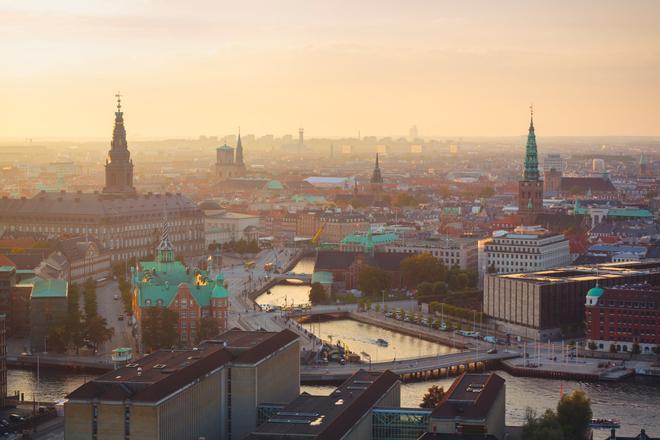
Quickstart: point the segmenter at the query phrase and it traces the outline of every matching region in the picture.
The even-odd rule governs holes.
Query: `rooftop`
[[[316,396],[304,393],[284,408],[276,413],[247,438],[252,439],[281,439],[296,436],[305,436],[320,439],[331,439],[342,438],[355,424],[366,413],[377,404],[380,399],[394,386],[398,383],[398,376],[389,371],[381,372],[374,372],[363,370],[359,370],[328,396]]]
[[[134,402],[156,402],[170,395],[216,369],[232,362],[237,362],[249,355],[255,362],[264,359],[280,349],[297,340],[297,335],[289,330],[284,330],[278,333],[231,330],[219,336],[218,340],[206,341],[193,349],[179,350],[159,350],[118,369],[105,374],[79,387],[66,397],[71,400],[86,400],[95,399],[115,401],[130,400]]]
[[[50,298],[67,297],[68,283],[64,280],[54,279],[56,280],[45,280],[37,277],[32,288],[31,297],[34,298]]]
[[[482,419],[486,418],[492,406],[500,392],[504,387],[505,381],[501,377],[494,373],[488,374],[471,374],[465,373],[455,381],[445,395],[442,401],[434,410],[432,414],[432,418],[451,418],[458,417],[478,419]]]

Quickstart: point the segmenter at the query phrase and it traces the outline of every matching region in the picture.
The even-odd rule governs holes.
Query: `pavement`
[[[99,349],[98,354],[110,356],[113,349],[120,347],[132,347],[135,351],[136,347],[135,342],[131,335],[131,328],[127,317],[122,321],[117,320],[119,316],[125,316],[123,303],[117,281],[113,280],[108,280],[97,287],[97,311],[99,315],[106,319],[108,325],[114,329],[114,334],[111,340],[103,344]],[[119,299],[114,299],[115,294],[119,296]]]

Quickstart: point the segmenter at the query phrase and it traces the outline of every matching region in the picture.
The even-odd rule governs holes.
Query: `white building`
[[[214,243],[222,244],[232,241],[237,241],[242,239],[250,241],[258,239],[258,234],[259,216],[234,212],[205,210],[204,224],[205,242],[207,247]]]
[[[428,253],[442,261],[445,266],[450,267],[457,265],[463,270],[477,270],[477,240],[466,238],[450,238],[441,237],[422,240],[405,240],[399,243],[394,243],[390,244],[385,247],[385,252],[408,253],[413,254]]]
[[[513,273],[537,271],[570,264],[571,260],[568,241],[563,234],[554,234],[539,226],[519,226],[513,232],[495,231],[490,239],[481,240],[479,244],[479,269],[480,275],[487,272],[488,268],[494,265],[496,273]]]
[[[544,172],[551,171],[549,170],[554,169],[557,171],[564,171],[564,161],[560,154],[549,154],[544,158],[543,168]]]

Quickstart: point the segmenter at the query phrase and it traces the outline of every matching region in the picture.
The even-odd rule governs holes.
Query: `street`
[[[120,297],[115,300],[114,295],[120,295],[117,281],[109,280],[97,286],[96,292],[97,296],[97,311],[99,315],[106,319],[108,326],[114,329],[114,334],[111,340],[103,344],[99,349],[99,354],[110,355],[112,350],[119,347],[131,347],[135,349],[135,345],[130,334],[131,328],[128,324],[128,319],[127,317],[122,321],[117,320],[119,316],[125,316],[123,302]]]

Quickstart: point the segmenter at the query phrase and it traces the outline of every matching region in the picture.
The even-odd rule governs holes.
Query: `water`
[[[404,359],[425,356],[448,354],[459,351],[450,347],[411,336],[406,335],[349,319],[339,319],[330,321],[305,323],[304,328],[327,341],[335,342],[339,340],[346,344],[351,351],[358,354],[365,352],[369,354],[373,362],[390,361],[394,359]],[[376,343],[377,339],[384,339],[390,344],[386,347],[380,346]]]
[[[294,305],[304,305],[309,303],[309,293],[311,289],[310,285],[298,284],[300,285],[283,283],[270,288],[270,294],[265,293],[256,298],[255,302],[261,306],[268,305],[282,307]],[[313,274],[315,261],[313,257],[304,257],[294,267],[291,272],[303,274]]]
[[[515,377],[503,371],[495,372],[506,380],[506,425],[523,425],[526,408],[530,407],[540,413],[549,408],[556,409],[561,384],[566,394],[575,389],[583,389],[592,400],[592,410],[595,418],[612,418],[620,420],[622,425],[617,434],[632,436],[639,434],[641,429],[646,429],[647,433],[656,436],[660,435],[660,381],[653,378],[640,377],[616,383],[585,383],[569,381]],[[422,397],[429,387],[436,384],[447,390],[455,378],[401,384],[401,406],[415,408],[422,402]],[[311,386],[303,385],[300,391],[318,395],[327,395],[336,387],[328,386]],[[606,438],[608,430],[598,430],[595,439]]]
[[[37,375],[36,370],[9,369],[7,373],[7,391],[9,395],[14,395],[16,391],[23,393],[26,400],[32,400],[33,392],[38,401],[50,402],[54,402],[63,398],[69,393],[96,376],[88,374],[75,373],[53,370],[41,370],[40,373],[38,391],[37,388]]]

